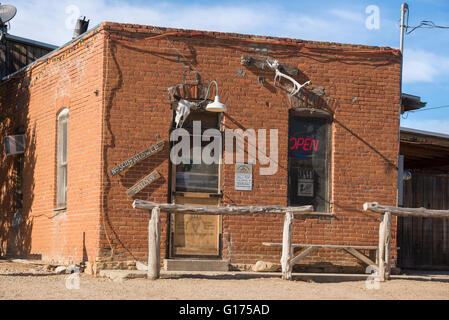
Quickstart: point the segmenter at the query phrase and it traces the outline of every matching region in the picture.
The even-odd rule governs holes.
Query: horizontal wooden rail
[[[416,217],[439,218],[449,218],[449,210],[437,210],[422,208],[405,208],[381,205],[376,202],[368,202],[363,205],[364,211],[369,211],[381,214],[381,220],[379,228],[379,238],[378,261],[378,273],[379,281],[389,280],[391,272],[391,237],[392,215],[404,217]]]
[[[293,249],[294,248],[303,248],[307,247],[314,246],[318,248],[333,249],[338,249],[353,248],[357,250],[377,250],[379,246],[369,246],[347,245],[329,245],[307,244],[292,244]],[[282,243],[278,243],[262,242],[263,246],[272,247],[282,247]],[[399,249],[401,248],[397,247],[392,247],[392,249],[400,250]]]
[[[384,213],[389,212],[393,215],[407,217],[418,217],[443,218],[449,218],[449,210],[437,210],[421,208],[407,208],[387,206],[381,205],[376,202],[368,202],[363,205],[364,211],[369,211],[381,214],[386,214]]]
[[[327,216],[331,216],[331,214],[321,213],[314,213],[313,210],[314,210],[313,206],[290,207],[270,206],[257,206],[235,207],[228,206],[224,207],[190,206],[175,204],[163,204],[140,200],[135,200],[132,208],[150,211],[155,208],[160,208],[160,210],[165,212],[179,214],[211,215],[235,215],[258,214],[283,214],[290,212],[296,215]]]

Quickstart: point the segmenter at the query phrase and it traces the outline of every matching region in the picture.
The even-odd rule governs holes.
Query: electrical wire
[[[449,108],[449,105],[444,105],[442,106],[430,108],[425,109],[413,110],[407,111],[410,112],[414,113],[416,112],[420,112],[433,110],[438,109]]]
[[[206,37],[218,40],[237,41],[253,43],[258,43],[290,46],[297,47],[300,52],[304,50],[317,53],[339,54],[356,55],[369,55],[390,53],[396,55],[400,55],[400,50],[394,49],[368,50],[352,50],[329,49],[317,47],[313,47],[304,43],[298,43],[290,41],[282,40],[258,39],[254,39],[231,37],[222,37],[201,32],[171,32],[149,37],[141,39],[133,39],[133,40],[117,38],[112,39],[117,42],[128,43],[135,43],[158,40],[171,37],[189,36],[190,37]]]
[[[406,34],[408,35],[415,31],[417,29],[423,28],[426,29],[449,29],[449,26],[443,26],[437,25],[432,21],[426,20],[422,20],[419,25],[415,26],[409,26],[409,21],[410,9],[407,9],[407,21],[405,26]],[[409,32],[408,29],[411,28],[411,29]]]
[[[407,31],[406,32],[407,35],[411,34],[411,33],[417,29],[423,28],[426,29],[449,29],[449,26],[444,26],[436,25],[433,21],[423,20],[422,20],[419,25],[411,27],[411,26],[408,25],[408,22],[406,26],[405,26]],[[411,28],[411,29],[409,32],[408,29]]]

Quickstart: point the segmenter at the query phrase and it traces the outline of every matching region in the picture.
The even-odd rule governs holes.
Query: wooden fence
[[[391,261],[390,257],[391,247],[391,223],[392,215],[403,217],[417,217],[440,218],[449,218],[449,210],[436,210],[421,208],[407,208],[387,206],[381,205],[375,202],[363,204],[364,211],[369,211],[382,214],[382,218],[379,229],[378,258],[378,276],[380,281],[389,280],[391,275]]]
[[[333,247],[346,250],[357,258],[366,263],[371,263],[368,258],[357,252],[357,246],[336,246],[304,245],[305,249],[298,256],[294,257],[293,253],[295,245],[292,244],[292,237],[293,223],[295,215],[306,216],[331,216],[330,214],[322,213],[315,213],[312,206],[292,207],[266,206],[228,207],[189,206],[174,204],[161,204],[139,200],[133,202],[133,208],[151,211],[151,218],[149,224],[149,244],[148,267],[148,278],[154,280],[160,277],[161,258],[160,257],[161,227],[160,212],[163,211],[168,213],[183,214],[210,215],[285,214],[284,222],[281,263],[282,269],[282,278],[286,280],[292,280],[292,268],[297,262],[305,257],[318,248],[323,247]],[[445,210],[431,210],[423,208],[405,208],[386,206],[373,202],[363,204],[364,211],[369,211],[382,214],[382,218],[379,229],[378,255],[377,264],[379,281],[389,280],[391,273],[391,261],[390,257],[391,249],[391,227],[392,215],[400,216],[427,217],[449,217],[449,211]]]
[[[320,213],[314,213],[312,206],[292,207],[264,206],[228,207],[187,206],[175,204],[161,204],[139,200],[133,202],[133,208],[151,211],[151,218],[149,224],[149,244],[148,267],[148,278],[154,280],[160,278],[160,252],[161,230],[160,212],[163,211],[168,213],[183,214],[210,215],[228,215],[271,214],[285,214],[284,239],[283,251],[281,260],[283,276],[284,279],[291,279],[291,273],[292,267],[295,261],[292,258],[292,246],[291,242],[292,222],[295,215],[326,216],[330,214]]]

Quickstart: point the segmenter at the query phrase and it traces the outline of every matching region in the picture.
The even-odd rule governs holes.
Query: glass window
[[[190,153],[190,164],[186,164],[182,163],[176,167],[176,178],[175,191],[180,192],[219,193],[219,164],[207,164],[203,163],[199,164],[193,164],[193,121],[201,121],[201,126],[202,136],[207,129],[218,128],[218,117],[216,113],[213,113],[201,111],[193,111],[189,116],[183,126],[190,134],[190,144],[191,148]],[[207,146],[211,141],[203,142],[202,140],[202,147]]]
[[[57,145],[57,175],[56,202],[57,208],[65,208],[67,201],[67,158],[68,136],[68,118],[69,114],[67,109],[62,110],[58,117]]]
[[[327,118],[304,116],[292,113],[290,117],[289,142],[289,205],[296,206],[313,205],[316,212],[326,212],[330,210],[329,197],[330,184],[329,179],[330,164],[329,160],[330,148],[330,120]]]

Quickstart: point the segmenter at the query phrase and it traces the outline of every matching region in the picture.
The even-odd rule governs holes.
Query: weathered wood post
[[[391,212],[385,212],[384,216],[385,242],[385,280],[390,280],[391,272],[391,241],[391,221],[392,217]]]
[[[292,238],[293,226],[294,216],[292,212],[287,212],[285,215],[284,223],[283,238],[283,242],[281,262],[282,270],[282,279],[287,280],[292,280],[292,273],[293,265],[291,264],[291,260],[293,256]]]
[[[151,218],[149,224],[149,241],[148,264],[148,273],[147,275],[148,279],[153,280],[159,279],[160,275],[160,249],[161,231],[160,208],[156,206],[152,211]]]
[[[449,210],[439,210],[420,208],[408,208],[388,206],[382,205],[376,202],[366,202],[363,206],[364,211],[369,211],[381,214],[382,216],[382,221],[379,228],[379,241],[378,256],[379,280],[382,281],[389,280],[391,276],[391,241],[392,243],[391,235],[392,215],[403,217],[418,217],[441,218],[449,218]]]
[[[385,214],[383,214],[382,217],[379,228],[379,232],[378,253],[378,271],[379,281],[383,282],[384,280],[385,282],[385,227],[384,229],[385,221]]]

